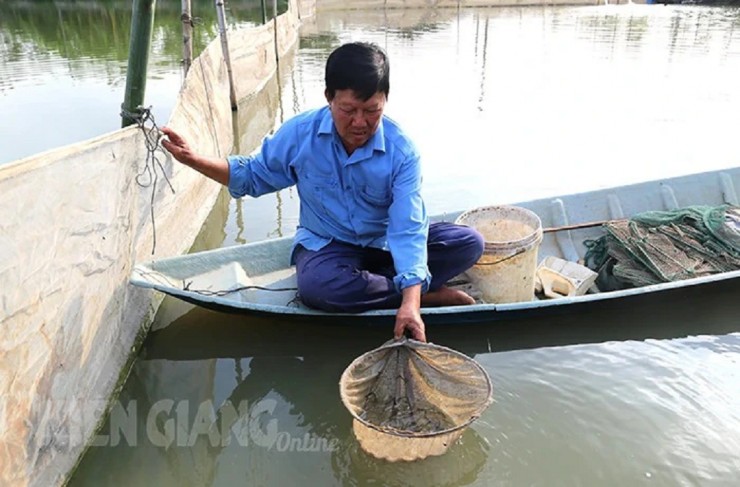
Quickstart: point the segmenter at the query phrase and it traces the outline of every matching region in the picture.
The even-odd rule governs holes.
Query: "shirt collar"
[[[332,117],[331,112],[328,106],[326,106],[322,115],[321,121],[319,125],[318,132],[319,135],[324,134],[332,134],[334,130],[334,125]]]
[[[385,153],[384,121],[384,116],[383,116],[375,133],[371,139],[368,142],[373,144],[373,150],[377,150]]]

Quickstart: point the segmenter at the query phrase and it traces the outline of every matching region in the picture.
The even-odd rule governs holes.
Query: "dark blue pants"
[[[310,307],[333,312],[361,312],[373,309],[392,309],[400,306],[402,297],[395,289],[392,278],[396,274],[390,252],[372,248],[365,248],[341,242],[333,241],[319,251],[310,251],[299,245],[295,251],[295,257],[299,295],[303,303]],[[437,290],[453,277],[465,271],[478,261],[483,251],[483,238],[477,231],[471,228],[450,223],[436,223],[430,225],[427,247],[428,251],[428,265],[432,278],[429,290]]]

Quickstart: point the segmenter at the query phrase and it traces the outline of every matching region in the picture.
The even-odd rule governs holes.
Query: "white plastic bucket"
[[[481,292],[483,300],[489,303],[508,303],[534,300],[534,294],[538,249],[543,237],[541,221],[535,213],[524,208],[513,206],[490,206],[473,209],[465,212],[457,218],[456,223],[474,228],[482,234],[485,242],[484,253],[476,264],[466,272],[472,283]]]

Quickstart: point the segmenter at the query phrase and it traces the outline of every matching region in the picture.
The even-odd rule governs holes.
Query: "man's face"
[[[333,99],[328,100],[334,124],[348,154],[365,144],[376,131],[380,123],[386,101],[386,95],[381,92],[376,93],[366,101],[356,98],[353,90],[348,89],[344,90],[337,90]]]

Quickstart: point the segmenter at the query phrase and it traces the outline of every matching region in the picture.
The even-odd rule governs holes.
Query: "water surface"
[[[120,107],[124,97],[131,22],[132,2],[119,0],[82,2],[38,0],[33,2],[10,0],[0,2],[0,113],[0,164],[9,162],[61,146],[85,140],[121,128]],[[157,2],[145,102],[159,122],[166,121],[173,107],[182,79],[182,31],[180,19],[181,2]],[[192,0],[192,11],[198,22],[193,31],[194,49],[196,53],[218,34],[214,3],[208,0]],[[259,0],[229,2],[227,18],[232,27],[255,25],[262,22],[262,13]]]

